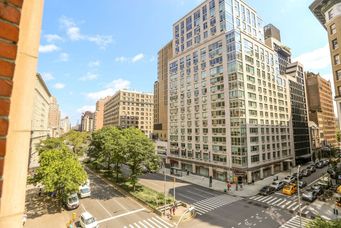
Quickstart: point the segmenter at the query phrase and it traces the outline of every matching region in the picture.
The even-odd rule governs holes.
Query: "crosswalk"
[[[298,211],[299,209],[299,204],[297,199],[295,197],[294,201],[292,198],[282,198],[276,195],[266,196],[261,196],[258,195],[254,196],[249,198],[249,199],[267,204],[271,206],[279,207],[280,208],[289,210],[294,211]],[[305,203],[301,202],[301,208],[302,214],[308,214],[310,211]]]
[[[193,205],[195,209],[197,215],[202,215],[214,210],[225,205],[230,204],[240,199],[238,198],[225,195],[219,195],[214,197],[213,197],[202,200],[194,203]]]
[[[307,224],[311,221],[313,220],[306,218],[302,217],[301,219],[302,223],[302,226],[300,226],[300,220],[299,216],[295,216],[289,220],[284,224],[279,227],[282,228],[295,228],[306,227]]]
[[[124,226],[124,228],[167,228],[174,227],[174,225],[168,222],[157,216],[155,216],[150,218],[149,218],[132,223],[128,225]]]

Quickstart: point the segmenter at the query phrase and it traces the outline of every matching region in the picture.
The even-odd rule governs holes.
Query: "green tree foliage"
[[[40,155],[42,152],[54,149],[67,150],[68,150],[68,147],[66,146],[61,138],[49,138],[43,141],[37,146],[37,150]]]
[[[81,184],[85,183],[87,178],[87,174],[78,160],[76,155],[71,152],[66,145],[63,146],[58,140],[54,139],[47,139],[41,143],[39,154],[39,161],[40,165],[35,172],[33,177],[30,182],[35,184],[39,183],[43,185],[46,192],[56,192],[59,197],[63,197],[71,193],[77,192]],[[55,148],[49,148],[55,145]]]
[[[74,153],[80,156],[82,156],[88,147],[89,143],[90,136],[89,133],[85,132],[81,132],[72,130],[63,135],[62,139],[65,140],[66,143],[71,146]]]
[[[341,137],[340,130],[337,130],[336,135],[337,142],[341,142]]]
[[[118,181],[121,165],[125,161],[124,150],[126,143],[122,133],[118,128],[114,127],[105,127],[100,130],[93,133],[92,136],[92,140],[90,144],[89,151],[88,155],[94,159],[96,163],[106,163],[108,171],[111,171],[111,165],[115,165],[116,179]]]
[[[334,220],[328,221],[323,219],[319,217],[317,218],[316,218],[309,223],[308,223],[306,227],[309,228],[340,228],[341,226],[341,219]]]
[[[135,186],[138,180],[138,176],[142,174],[144,168],[151,169],[157,169],[159,162],[157,155],[155,153],[155,147],[152,141],[148,138],[146,136],[143,132],[138,129],[134,128],[128,128],[123,130],[124,137],[126,138],[126,144],[125,148],[126,158],[126,163],[129,167],[131,172],[130,179],[131,184],[133,185],[133,189],[135,190]]]

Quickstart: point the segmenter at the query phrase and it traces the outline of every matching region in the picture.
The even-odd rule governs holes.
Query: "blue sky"
[[[172,39],[172,24],[200,3],[202,0],[132,0],[128,1],[120,0],[104,0],[98,1],[86,0],[80,1],[50,0],[45,2],[38,69],[43,76],[52,94],[56,96],[61,108],[63,116],[68,115],[74,124],[79,120],[82,112],[88,110],[94,110],[96,100],[102,96],[113,94],[115,90],[122,88],[148,92],[153,92],[153,84],[157,77],[157,51]],[[282,42],[292,48],[293,56],[305,64],[305,69],[320,73],[326,78],[332,79],[327,36],[326,31],[313,16],[307,7],[313,0],[247,0],[250,6],[254,7],[265,23],[272,23],[281,30]]]

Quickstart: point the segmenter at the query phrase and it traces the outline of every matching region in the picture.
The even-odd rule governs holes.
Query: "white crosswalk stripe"
[[[281,228],[297,228],[301,227],[300,224],[300,220],[299,216],[295,216],[289,220],[284,224],[279,227]],[[302,227],[306,227],[306,225],[312,220],[307,218],[306,218],[302,217]]]
[[[148,218],[147,218],[143,220],[132,223],[128,225],[124,226],[124,228],[167,228],[174,227],[174,225],[168,222],[157,216],[152,217]]]
[[[266,196],[260,196],[256,195],[249,198],[249,199],[267,204],[273,206],[294,211],[296,211],[300,208],[299,207],[298,201],[296,197],[286,198],[281,197],[276,195]],[[309,209],[305,203],[301,203],[302,209],[301,208],[302,214],[308,214],[310,210]]]
[[[202,215],[209,212],[214,210],[225,205],[232,203],[240,199],[236,198],[238,197],[233,197],[225,195],[220,195],[215,197],[207,198],[205,199],[194,203],[193,205],[197,214],[200,215]]]

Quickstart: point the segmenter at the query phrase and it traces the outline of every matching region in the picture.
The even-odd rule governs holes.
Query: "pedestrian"
[[[170,217],[172,214],[172,207],[170,207],[169,209]]]
[[[173,215],[175,215],[175,211],[176,209],[174,205],[172,209],[173,211]]]
[[[252,179],[252,183],[254,186],[254,182],[255,182],[253,177]]]
[[[227,186],[229,193],[230,191],[231,185],[228,181]]]
[[[42,193],[42,188],[40,188],[39,191],[38,196],[40,197]]]

